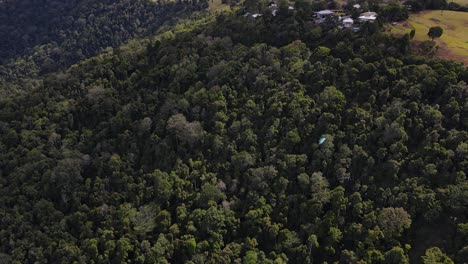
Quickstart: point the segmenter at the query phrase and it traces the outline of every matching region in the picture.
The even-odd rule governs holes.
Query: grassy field
[[[344,6],[347,4],[348,0],[335,0],[335,2],[336,2],[341,6],[343,7]]]
[[[413,28],[417,31],[413,40],[419,42],[431,39],[427,35],[430,27],[437,26],[443,27],[444,32],[440,39],[434,39],[440,47],[436,54],[438,56],[443,58],[456,60],[468,65],[468,29],[468,12],[443,11],[437,10],[435,11],[426,11],[416,14],[412,14],[408,20],[400,23],[390,28],[390,33],[401,35],[411,31]]]
[[[468,0],[448,0],[448,3],[453,2],[458,4],[462,6],[468,6]]]
[[[223,4],[222,5],[222,0],[208,0],[209,6],[208,5],[208,10],[213,11],[220,11],[229,10],[229,5]]]

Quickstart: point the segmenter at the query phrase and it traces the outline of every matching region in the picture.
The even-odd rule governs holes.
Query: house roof
[[[359,4],[355,4],[354,6],[353,4],[353,8],[359,9],[361,6]]]
[[[360,15],[358,19],[362,21],[375,21],[377,17],[377,13],[373,12],[365,12]]]
[[[377,17],[377,13],[375,12],[366,12],[364,13],[363,13],[359,16],[366,17]]]
[[[350,18],[347,18],[343,20],[343,23],[354,23],[354,20]]]
[[[330,10],[323,10],[316,12],[316,14],[323,15],[327,15],[334,14],[334,12]]]
[[[372,22],[376,20],[376,17],[372,16],[371,17],[365,16],[360,16],[358,19],[361,21],[372,21]]]

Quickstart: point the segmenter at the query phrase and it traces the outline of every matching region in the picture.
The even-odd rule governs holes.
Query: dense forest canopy
[[[312,1],[296,1],[293,12],[282,4],[276,17],[245,18],[242,9],[218,15],[213,23],[177,33],[134,50],[124,46],[83,61],[63,72],[50,73],[33,81],[24,81],[25,87],[4,82],[0,88],[5,96],[0,98],[0,262],[13,263],[376,263],[463,263],[468,257],[468,223],[467,219],[468,183],[466,178],[468,145],[467,119],[468,69],[460,63],[412,56],[408,52],[408,36],[397,38],[382,34],[379,23],[362,25],[360,32],[311,23]]]
[[[0,2],[0,35],[2,39],[0,43],[0,77],[12,79],[25,76],[29,77],[64,69],[77,62],[94,55],[108,47],[117,47],[133,38],[146,36],[156,32],[161,25],[175,17],[181,17],[203,7],[207,4],[203,1],[195,3],[187,1],[161,1],[135,0],[103,0],[99,1],[89,0],[71,0],[67,1],[51,0],[8,0]]]

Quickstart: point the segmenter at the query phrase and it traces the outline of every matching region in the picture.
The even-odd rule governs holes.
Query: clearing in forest
[[[222,0],[208,0],[208,5],[209,3],[208,10],[213,11],[220,11],[229,10],[229,5],[225,4],[222,3]]]
[[[430,27],[438,26],[442,27],[444,31],[441,37],[435,40],[439,47],[438,51],[436,53],[437,56],[444,58],[463,62],[466,65],[468,65],[468,31],[466,30],[468,27],[468,12],[463,12],[434,10],[432,11],[426,11],[415,14],[411,14],[408,20],[397,24],[391,27],[390,31],[392,33],[401,35],[409,32],[414,28],[416,32],[414,39],[414,41],[419,42],[430,40],[427,34]]]
[[[462,6],[468,6],[468,0],[449,0],[448,3],[449,3],[453,2],[458,4]]]

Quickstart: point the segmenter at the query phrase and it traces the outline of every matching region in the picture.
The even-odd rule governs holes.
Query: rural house
[[[345,28],[349,28],[353,26],[354,22],[355,21],[351,18],[346,18],[344,19],[343,20],[343,27]]]
[[[364,12],[366,13],[362,13],[358,18],[360,22],[369,22],[373,23],[376,19],[377,17],[377,13],[375,12]]]
[[[316,17],[315,23],[319,24],[324,22],[327,18],[334,16],[335,13],[333,11],[329,10],[322,10],[315,13]]]

